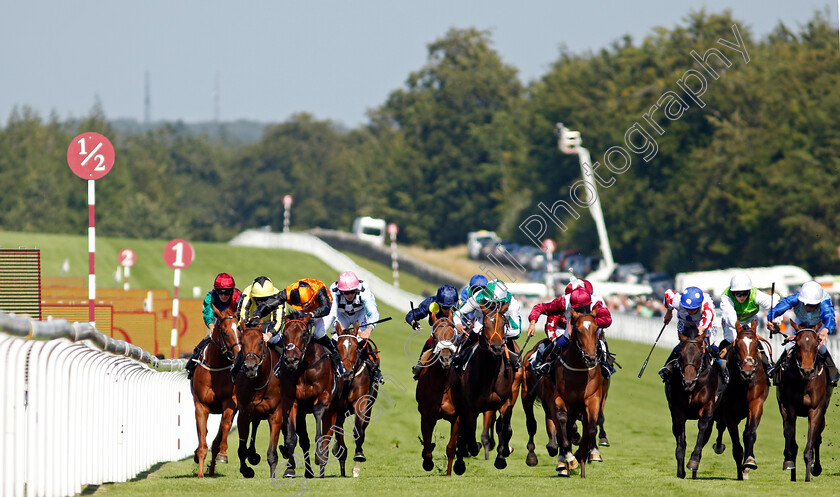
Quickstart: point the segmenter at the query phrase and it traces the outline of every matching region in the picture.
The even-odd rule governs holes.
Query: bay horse
[[[288,463],[283,476],[294,477],[296,466],[294,451],[300,434],[300,441],[305,467],[305,477],[312,477],[309,460],[310,442],[306,430],[305,415],[310,413],[314,414],[316,430],[316,444],[315,459],[320,468],[319,476],[324,477],[329,454],[329,442],[337,416],[331,407],[336,388],[336,381],[329,353],[325,348],[313,340],[313,333],[309,329],[310,316],[306,315],[303,319],[287,319],[284,323],[282,330],[284,349],[281,366],[282,370],[281,377],[283,427],[285,431],[285,445],[282,451]]]
[[[216,462],[227,463],[227,439],[237,407],[233,382],[230,376],[230,370],[241,345],[238,339],[238,325],[235,309],[229,308],[222,312],[212,305],[216,324],[210,334],[210,342],[205,348],[201,356],[200,361],[191,379],[190,385],[195,407],[195,417],[199,444],[195,452],[194,460],[198,465],[198,477],[203,479],[205,459],[208,451],[207,438],[207,422],[209,414],[222,414],[222,419],[211,449],[211,461],[207,476],[214,476]]]
[[[707,351],[705,341],[706,335],[698,331],[696,324],[686,323],[682,334],[679,334],[680,346],[680,353],[677,365],[680,374],[673,374],[665,384],[665,392],[672,418],[672,431],[676,441],[677,478],[686,478],[685,455],[686,445],[685,428],[686,420],[698,419],[698,435],[696,444],[687,466],[692,472],[692,478],[696,479],[703,448],[711,436],[713,418],[716,405],[719,376],[714,369],[711,356]]]
[[[568,345],[558,356],[556,360],[559,364],[554,370],[554,399],[551,407],[559,444],[559,449],[557,470],[560,476],[568,476],[568,470],[573,468],[576,460],[580,465],[581,477],[585,477],[585,466],[588,460],[599,462],[601,457],[596,445],[597,425],[603,403],[605,382],[601,370],[597,349],[599,331],[595,317],[589,313],[580,313],[571,309],[570,326],[570,340]],[[579,446],[574,457],[571,453],[570,427],[579,418],[582,422],[582,431]]]
[[[455,404],[451,395],[451,365],[456,350],[455,341],[459,331],[450,316],[439,318],[432,314],[432,344],[423,363],[427,366],[421,370],[417,383],[415,396],[421,418],[421,432],[423,448],[421,453],[423,461],[422,466],[425,471],[431,471],[434,467],[432,456],[435,446],[432,440],[434,429],[437,421],[442,419],[450,422],[450,440],[446,449],[448,462],[446,475],[451,476],[459,427]]]
[[[240,473],[246,478],[253,478],[255,473],[247,464],[258,465],[261,460],[254,447],[255,435],[261,420],[268,420],[270,427],[270,439],[267,454],[270,472],[270,477],[274,478],[278,461],[277,446],[282,427],[283,413],[281,407],[281,381],[273,374],[273,369],[280,359],[279,354],[267,345],[263,337],[263,324],[254,327],[245,326],[240,336],[241,352],[244,357],[243,365],[236,378],[236,397],[240,409],[238,419]],[[250,447],[246,444],[250,427],[251,435]]]
[[[728,429],[732,444],[733,457],[735,461],[738,480],[749,479],[749,470],[758,468],[754,455],[754,447],[765,401],[769,392],[766,373],[760,354],[760,343],[763,339],[756,333],[758,321],[753,319],[750,328],[742,327],[739,321],[735,324],[737,335],[727,355],[727,365],[730,381],[722,395],[714,416],[718,432],[717,440],[713,447],[716,453],[721,454],[725,448],[722,442],[724,428]],[[746,418],[743,436],[743,448],[738,432],[739,423]]]
[[[357,321],[353,327],[343,330],[340,323],[336,323],[337,347],[347,374],[340,378],[332,410],[336,411],[336,423],[334,427],[336,439],[333,454],[338,458],[341,477],[346,476],[345,467],[347,456],[347,449],[344,439],[344,420],[354,414],[354,428],[351,435],[356,443],[354,458],[353,478],[360,476],[361,462],[367,461],[363,449],[365,439],[365,431],[371,420],[370,414],[378,394],[378,390],[372,380],[370,371],[365,362],[363,353],[364,341],[360,341],[358,334],[359,324]]]
[[[825,366],[818,356],[820,340],[816,332],[823,326],[821,322],[814,330],[792,323],[796,333],[793,337],[786,339],[795,341],[795,345],[787,356],[778,379],[776,392],[783,423],[785,442],[783,470],[791,470],[791,481],[796,481],[795,461],[798,448],[795,438],[797,417],[808,417],[808,437],[803,453],[805,465],[805,482],[810,481],[811,475],[819,476],[822,471],[819,454],[823,431],[825,427],[825,416],[833,389],[827,378],[828,373]]]
[[[481,310],[483,317],[483,329],[476,344],[469,350],[463,351],[469,356],[462,372],[450,375],[451,397],[455,401],[459,427],[457,442],[456,459],[453,469],[457,475],[464,474],[466,467],[462,458],[477,455],[479,446],[475,439],[477,416],[487,411],[499,411],[499,417],[496,423],[496,429],[498,437],[497,455],[493,465],[498,469],[504,469],[507,465],[506,458],[509,454],[509,443],[512,435],[511,420],[513,406],[516,400],[513,389],[517,374],[521,374],[521,369],[515,374],[508,358],[504,332],[507,319],[504,315],[508,308],[509,303],[494,303],[489,305],[481,304]]]

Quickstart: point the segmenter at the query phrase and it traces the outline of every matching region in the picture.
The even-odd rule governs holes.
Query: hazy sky
[[[662,0],[608,1],[596,0],[472,1],[444,0],[389,1],[177,0],[88,0],[83,2],[62,0],[6,1],[0,23],[0,126],[5,126],[13,106],[32,106],[43,118],[55,110],[61,118],[86,116],[98,95],[109,118],[144,118],[144,73],[150,74],[151,120],[207,121],[213,119],[215,78],[220,75],[220,120],[250,119],[276,123],[304,110],[321,119],[333,119],[353,128],[366,121],[365,111],[383,104],[390,92],[402,86],[409,73],[426,63],[427,44],[443,36],[450,27],[491,29],[494,46],[505,62],[518,68],[523,83],[541,77],[557,58],[561,44],[576,52],[600,49],[628,33],[638,42],[656,26],[674,27],[691,10],[705,7],[711,13],[730,8],[737,19],[759,37],[767,33],[781,21],[796,31],[819,10],[828,7],[833,24],[837,24],[837,3],[830,0]]]

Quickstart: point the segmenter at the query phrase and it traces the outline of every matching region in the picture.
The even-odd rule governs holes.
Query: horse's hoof
[[[558,472],[558,476],[563,477],[569,477],[569,472],[567,468],[566,463],[563,461],[559,461],[556,467],[556,471]]]
[[[310,479],[314,478],[314,473],[311,469],[306,469],[304,473],[305,478]]]
[[[608,441],[607,437],[600,437],[599,440],[598,445],[601,446],[608,447],[610,446],[610,442]]]
[[[259,464],[261,460],[261,456],[258,454],[250,454],[247,459],[249,464],[255,466]]]
[[[283,476],[285,477],[283,478],[293,478],[296,476],[295,471],[293,468],[287,468],[284,472]]]
[[[472,457],[476,457],[483,449],[482,443],[476,442],[473,448],[474,449],[469,452]]]
[[[692,479],[695,480],[697,479],[697,472],[698,471],[694,470],[692,472]]]
[[[550,457],[554,457],[557,456],[558,452],[558,448],[559,447],[548,444],[547,446],[546,444],[546,449]]]
[[[719,455],[724,453],[726,447],[725,444],[721,443],[721,444],[714,443],[712,447],[715,453]]]
[[[530,451],[526,458],[526,465],[532,467],[537,465],[538,463],[538,459],[536,455],[533,451]]]
[[[696,472],[699,468],[699,460],[697,460],[691,459],[687,464],[687,469]]]
[[[459,459],[454,462],[453,470],[455,474],[460,476],[464,474],[466,469],[463,459]]]
[[[590,451],[589,461],[592,462],[603,462],[602,458],[598,450],[594,448],[593,448],[591,452]]]
[[[225,454],[220,454],[222,453],[218,454],[215,460],[218,463],[228,464],[228,456]]]
[[[578,468],[579,467],[579,463],[577,459],[573,457],[571,460],[567,460],[567,466],[569,470],[574,470]]]
[[[358,462],[356,462],[353,469],[353,478],[356,478],[360,476],[360,463]]]
[[[252,468],[245,466],[247,467],[240,468],[240,471],[243,476],[244,477],[248,479],[253,478],[255,474],[254,470]]]
[[[744,480],[749,480],[749,471],[750,470],[746,469],[741,473],[741,479]]]
[[[362,451],[357,451],[354,456],[354,461],[359,462],[366,462],[366,457]]]
[[[501,470],[506,468],[507,464],[506,460],[502,457],[497,457],[494,462],[494,464],[495,468]]]
[[[753,457],[748,457],[743,464],[744,468],[753,470],[758,469],[757,463]]]
[[[795,462],[793,461],[784,461],[783,464],[783,470],[795,470]]]
[[[821,464],[817,463],[815,463],[812,469],[811,474],[814,476],[818,476],[822,473],[822,469]]]
[[[433,460],[431,458],[427,459],[424,459],[422,465],[423,469],[428,472],[432,471],[433,468],[434,470],[434,464]]]

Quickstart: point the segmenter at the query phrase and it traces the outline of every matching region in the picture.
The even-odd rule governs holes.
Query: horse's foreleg
[[[299,410],[296,412],[295,425],[295,431],[297,439],[297,442],[302,452],[302,458],[304,465],[304,476],[307,478],[313,478],[314,476],[311,465],[311,441],[309,435],[304,412]]]
[[[255,466],[259,464],[261,460],[261,456],[257,452],[255,447],[255,443],[257,431],[261,420],[257,418],[252,421],[251,426],[251,431],[249,444],[248,451],[248,461],[250,464]]]
[[[332,427],[330,423],[328,426],[328,418],[325,405],[319,402],[313,407],[313,414],[315,418],[316,433],[315,438],[315,462],[320,466],[319,477],[321,478],[325,477],[325,467],[328,461],[329,453],[329,439],[332,433]]]
[[[757,431],[763,412],[764,399],[754,399],[750,404],[743,434],[744,446],[744,459],[743,464],[746,469],[757,469],[757,464],[755,460],[754,448],[757,437]]]
[[[808,414],[808,429],[806,445],[803,451],[805,466],[805,481],[810,483],[810,478],[812,473],[812,469],[814,464],[815,448],[820,429],[820,424],[825,421],[822,418],[822,409],[818,408],[811,408]]]
[[[422,466],[425,471],[431,471],[434,467],[433,456],[433,452],[435,445],[432,441],[433,432],[437,419],[430,414],[421,414],[421,434],[423,441],[423,448],[421,453],[421,457],[423,461]]]
[[[537,423],[534,415],[534,411],[533,407],[534,403],[534,397],[526,392],[523,392],[522,397],[522,403],[526,418],[526,427],[529,437],[527,445],[528,452],[526,456],[526,464],[529,466],[536,466],[538,463],[538,459],[535,453],[535,446],[534,439],[537,429]]]
[[[248,466],[248,450],[247,446],[250,423],[247,415],[244,411],[240,411],[237,421],[239,443],[237,452],[240,460],[240,473],[246,478],[254,478],[254,470]]]
[[[195,408],[196,424],[199,443],[194,455],[194,460],[198,465],[198,478],[204,478],[204,465],[208,447],[206,442],[207,430],[207,421],[209,414],[209,408],[204,404],[195,400]],[[209,475],[213,476],[212,469]],[[215,465],[211,463],[211,469]]]
[[[727,427],[725,422],[722,417],[716,417],[715,422],[715,426],[717,430],[717,435],[716,440],[712,448],[716,454],[722,454],[725,450],[725,445],[723,442],[723,434]],[[721,407],[724,405],[722,403]]]
[[[222,419],[216,436],[212,444],[211,451],[211,461],[208,473],[210,476],[214,476],[216,462],[228,463],[227,453],[227,437],[231,427],[236,408],[235,403],[231,401],[225,403],[222,414]]]
[[[732,455],[736,465],[736,480],[743,480],[745,476],[743,461],[744,451],[739,437],[738,428],[738,421],[729,417],[726,421],[726,427],[730,436],[732,447]],[[745,429],[745,438],[748,428],[748,423]]]
[[[456,417],[451,423],[450,439],[446,447],[447,460],[448,460],[446,476],[451,476],[453,468],[453,464],[456,454],[456,447],[459,431],[459,418]],[[461,459],[460,473],[456,467],[456,474],[461,475],[465,472],[465,466]]]
[[[282,418],[283,418],[281,409],[279,407],[271,413],[268,420],[270,428],[270,438],[267,453],[267,460],[270,470],[270,478],[274,479],[276,475],[276,469],[278,460],[277,447],[281,430],[282,430]]]
[[[814,464],[812,470],[812,476],[819,476],[822,471],[820,460],[820,448],[822,440],[822,433],[825,427],[825,412],[823,409],[820,418],[820,422],[817,428],[816,432],[816,436],[814,446]]]
[[[672,412],[672,432],[676,440],[676,446],[675,455],[677,463],[677,474],[678,478],[685,478],[685,464],[684,462],[686,446],[685,429],[685,418],[682,413],[680,408],[675,406],[671,406]]]
[[[489,460],[489,452],[494,448],[495,442],[493,439],[493,430],[496,419],[496,412],[491,410],[484,412],[483,420],[483,428],[481,438],[481,442],[484,450],[485,460]]]
[[[696,444],[691,455],[687,468],[692,471],[692,477],[696,479],[696,473],[699,468],[699,464],[701,460],[703,448],[711,437],[713,417],[713,406],[711,402],[704,408],[698,423],[698,434]]]
[[[782,416],[783,426],[783,431],[785,439],[784,459],[783,470],[791,470],[791,481],[796,481],[795,468],[795,461],[798,450],[798,446],[795,439],[796,433],[796,416],[791,407],[784,405],[780,400],[780,411]]]
[[[610,384],[611,381],[610,376],[604,380],[604,391],[603,396],[601,402],[600,413],[598,418],[599,436],[598,445],[603,446],[611,446],[608,439],[604,427],[605,419],[604,410]]]
[[[346,470],[347,448],[344,435],[344,424],[347,414],[339,412],[336,417],[336,421],[334,427],[333,455],[338,459],[341,477],[346,477]]]
[[[288,461],[284,476],[291,477],[295,476],[296,463],[294,453],[297,443],[297,431],[296,427],[297,419],[297,401],[284,405],[283,414],[284,419],[283,424],[283,428],[285,431],[285,443],[284,456]]]
[[[506,457],[510,455],[509,443],[512,436],[511,418],[512,410],[512,405],[509,400],[499,411],[500,414],[496,424],[498,443],[497,448],[497,455],[493,465],[498,469],[503,469],[507,466]]]

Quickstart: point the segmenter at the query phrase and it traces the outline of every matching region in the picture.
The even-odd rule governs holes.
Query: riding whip
[[[659,333],[659,334],[656,339],[651,350],[648,355],[642,367],[638,376],[638,378],[641,378],[650,358],[654,349],[664,330],[668,323],[664,323],[662,328]]]

